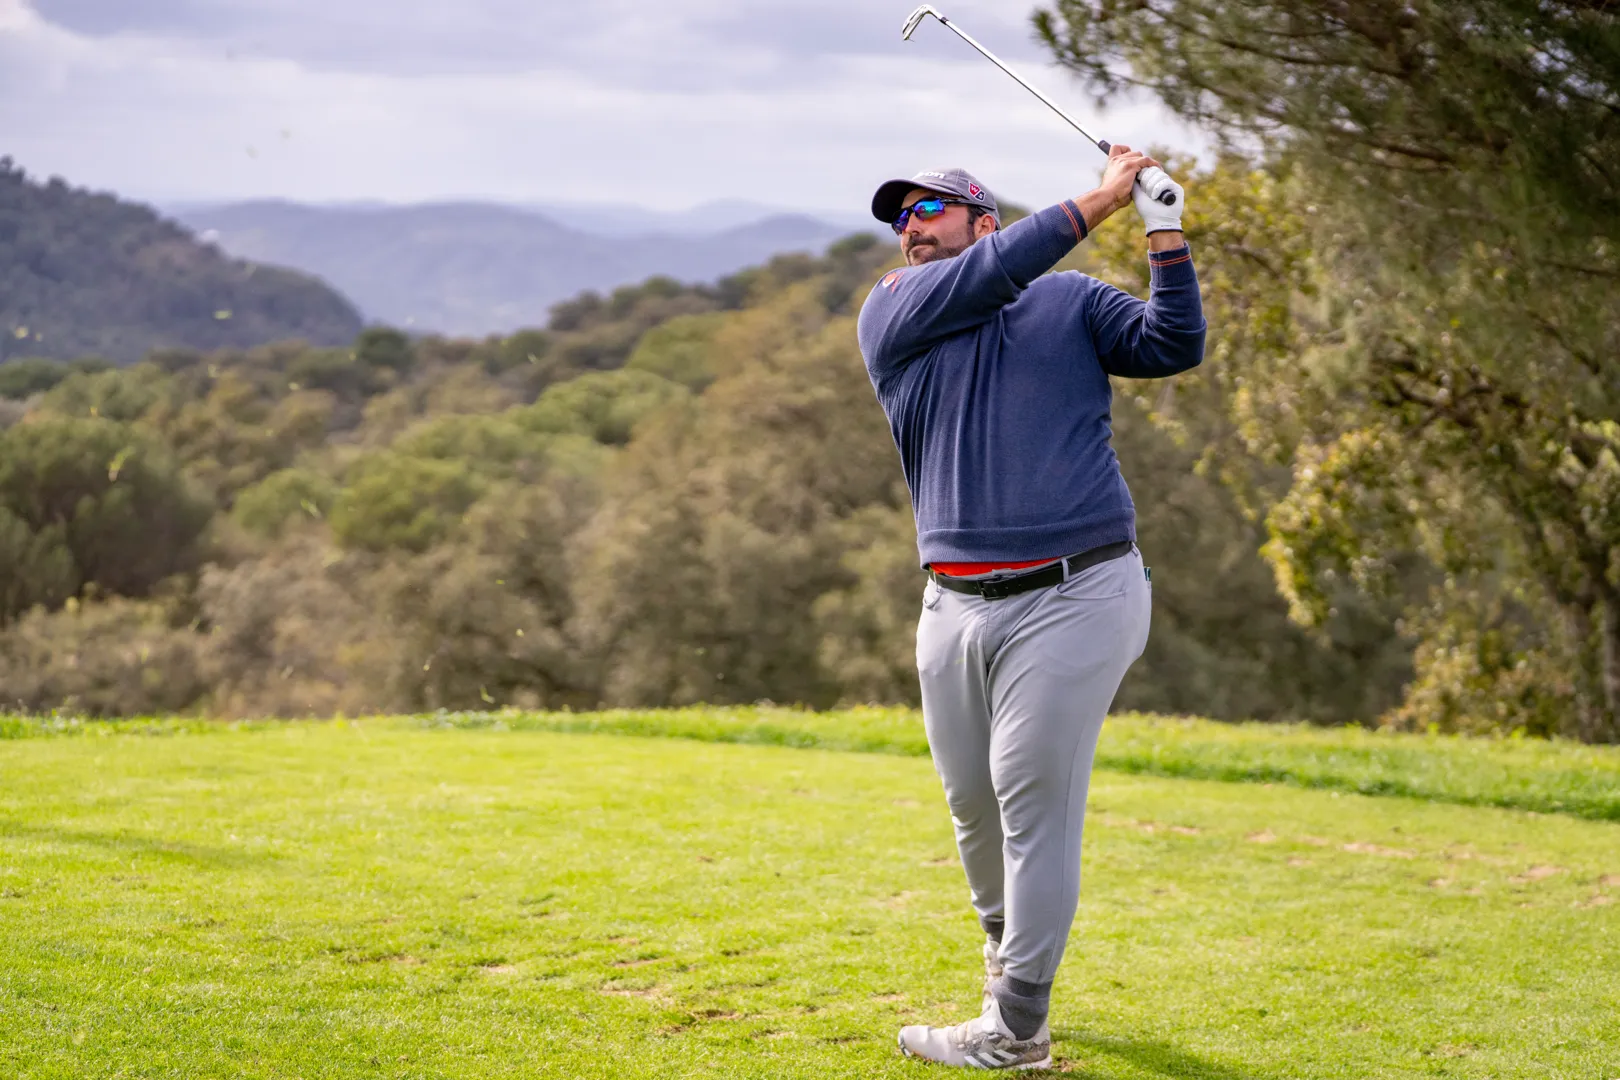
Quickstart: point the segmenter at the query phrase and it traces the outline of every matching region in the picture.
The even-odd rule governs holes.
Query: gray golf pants
[[[1057,585],[991,601],[927,583],[918,633],[917,655],[927,736],[935,766],[942,780],[974,906],[982,924],[1006,923],[999,955],[1008,976],[1033,984],[1051,984],[1061,960],[1078,903],[1082,828],[1092,762],[1100,730],[1124,674],[1143,651],[1149,633],[1151,593],[1139,551],[1133,546],[1128,554],[1083,570]]]

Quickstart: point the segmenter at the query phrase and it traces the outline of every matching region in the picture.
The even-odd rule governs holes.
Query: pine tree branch
[[[1601,378],[1606,374],[1604,366],[1595,356],[1571,343],[1560,328],[1549,318],[1539,311],[1531,310],[1532,319],[1557,345],[1574,358],[1592,374]]]
[[[1382,68],[1365,60],[1342,58],[1323,58],[1276,52],[1245,41],[1202,30],[1186,22],[1175,19],[1165,10],[1148,3],[1143,6],[1165,24],[1180,31],[1185,35],[1223,46],[1236,52],[1266,59],[1279,63],[1304,67],[1341,69],[1348,72],[1369,71],[1399,80],[1402,73],[1398,70]],[[1262,33],[1271,34],[1268,29]]]

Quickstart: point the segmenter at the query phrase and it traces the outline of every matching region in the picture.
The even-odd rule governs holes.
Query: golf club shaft
[[[1093,135],[1055,103],[973,38],[943,15],[935,13],[935,19],[955,33],[987,59],[996,65],[1051,109],[1072,127],[1106,154],[1110,148],[1110,143]]]
[[[930,15],[960,37],[974,49],[1010,76],[1105,154],[1109,153],[1112,144],[1095,136],[1038,89],[1028,82],[972,37],[931,6],[925,5],[913,12],[902,33],[907,40],[923,16]],[[1170,176],[1157,166],[1150,166],[1139,171],[1134,182],[1151,198],[1165,205],[1173,205],[1177,199]]]

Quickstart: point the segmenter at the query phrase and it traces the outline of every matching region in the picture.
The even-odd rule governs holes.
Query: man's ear
[[[976,239],[981,239],[998,230],[994,217],[987,213],[979,216],[974,223]]]

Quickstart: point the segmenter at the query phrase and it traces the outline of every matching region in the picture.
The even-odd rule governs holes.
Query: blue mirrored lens
[[[892,227],[896,234],[903,232],[911,215],[915,213],[923,220],[929,220],[941,214],[947,205],[944,199],[936,197],[920,199],[909,207],[903,208]]]

